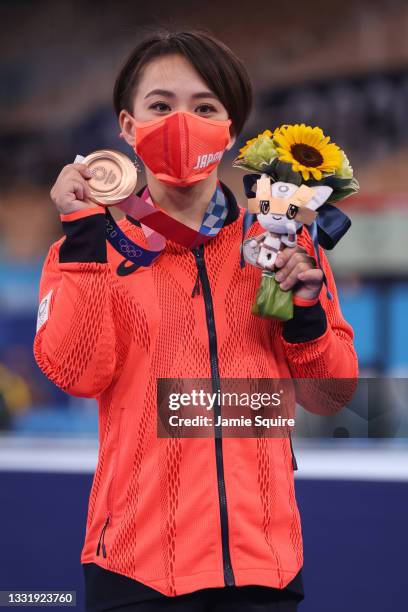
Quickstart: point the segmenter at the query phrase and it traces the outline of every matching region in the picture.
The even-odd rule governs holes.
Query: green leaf
[[[232,164],[233,167],[235,167],[250,171],[251,172],[259,172],[260,174],[261,170],[259,168],[254,166],[247,163],[242,159],[243,160],[234,160]]]
[[[330,186],[334,190],[326,202],[328,203],[333,203],[341,200],[359,191],[360,187],[358,181],[354,177],[350,179],[342,179],[333,175],[325,177],[318,181],[314,179],[310,179],[305,183],[311,187],[322,185]]]
[[[291,164],[277,160],[275,160],[276,163],[274,164],[273,173],[276,178],[275,180],[294,184],[298,186],[302,185],[302,177],[300,173],[292,170]]]
[[[337,177],[334,174],[329,176],[324,177],[320,180],[312,179],[307,180],[307,186],[316,186],[323,185],[328,186],[335,190],[347,188],[351,183],[353,179],[349,178],[345,179]]]
[[[330,203],[334,203],[344,199],[358,192],[360,187],[358,181],[354,178],[350,181],[348,186],[341,189],[334,190],[326,202]]]
[[[292,165],[285,162],[281,162],[276,158],[269,163],[264,161],[258,164],[249,164],[247,160],[241,159],[243,160],[235,159],[233,162],[233,167],[237,167],[254,172],[264,173],[270,176],[274,182],[280,181],[292,183],[298,186],[302,185],[302,179],[301,174],[292,170]]]

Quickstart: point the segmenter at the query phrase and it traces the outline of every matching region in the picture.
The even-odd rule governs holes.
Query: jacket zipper
[[[101,546],[103,555],[106,559],[106,549],[104,541],[106,529],[107,529],[108,525],[112,518],[112,493],[113,485],[115,480],[116,472],[116,468],[118,459],[116,457],[114,472],[109,483],[107,495],[107,517],[101,531],[96,551],[96,555],[99,556]],[[117,440],[118,448],[121,437],[121,431],[123,420],[123,405],[120,411],[120,421],[118,429]]]
[[[219,390],[219,376],[216,333],[213,306],[212,295],[204,259],[204,244],[192,249],[195,258],[202,289],[206,315],[206,319],[209,339],[210,363],[211,369],[212,387],[214,394]],[[226,586],[235,586],[235,580],[232,568],[229,547],[227,502],[226,497],[224,471],[223,464],[222,436],[215,435],[215,441],[216,463],[221,525],[224,579]],[[214,416],[217,420],[220,413],[220,408],[217,401],[214,407]]]
[[[107,556],[106,551],[105,542],[104,544],[105,533],[112,516],[110,508],[111,508],[110,501],[111,492],[113,483],[114,477],[112,477],[109,486],[107,496],[107,517],[101,531],[97,546],[96,555],[99,556],[101,547],[102,547],[102,552],[104,559]]]
[[[293,470],[298,470],[297,460],[296,459],[293,447],[292,438],[290,431],[289,432],[289,436],[291,451],[292,458],[292,462]]]
[[[96,555],[99,556],[101,547],[102,547],[102,553],[104,558],[106,558],[107,554],[106,553],[106,549],[104,540],[105,532],[109,522],[110,518],[110,511],[102,528],[99,539],[97,547]]]

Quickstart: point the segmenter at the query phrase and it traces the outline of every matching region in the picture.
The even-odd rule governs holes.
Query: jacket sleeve
[[[39,305],[36,331],[33,348],[35,360],[42,371],[50,380],[68,394],[84,397],[97,397],[110,385],[116,369],[115,334],[112,308],[111,273],[107,258],[105,224],[105,210],[100,206],[65,215],[60,215],[65,236],[51,245],[43,265],[39,289]]]
[[[327,298],[325,284],[316,300],[308,302],[300,299],[294,299],[294,318],[282,324],[281,333],[281,339],[293,378],[343,378],[356,379],[358,375],[358,361],[353,342],[354,336],[353,327],[344,319],[340,306],[335,281],[330,265],[323,249],[319,245],[319,252],[321,263],[327,279],[328,287],[333,297],[332,301]],[[307,231],[304,227],[298,242],[309,254],[314,256],[313,243]]]

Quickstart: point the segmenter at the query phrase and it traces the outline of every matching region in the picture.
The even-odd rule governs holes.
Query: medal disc
[[[126,155],[118,151],[106,149],[95,151],[84,158],[82,162],[87,165],[93,176],[87,181],[91,191],[91,198],[93,202],[103,206],[114,206],[133,194],[136,188],[137,180],[137,171],[134,165]]]

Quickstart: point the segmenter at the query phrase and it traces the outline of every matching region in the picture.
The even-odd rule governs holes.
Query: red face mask
[[[170,185],[187,186],[207,178],[220,162],[223,154],[230,140],[229,128],[231,120],[221,121],[204,118],[189,112],[177,111],[162,117],[146,122],[135,122],[135,151],[145,164],[158,180]]]

